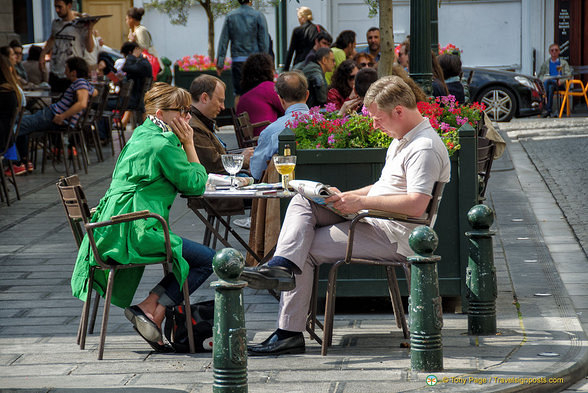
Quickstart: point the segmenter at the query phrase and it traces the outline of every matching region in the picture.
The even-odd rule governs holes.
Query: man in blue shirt
[[[304,75],[298,72],[285,72],[280,75],[276,82],[275,87],[281,103],[285,110],[285,114],[264,129],[260,135],[257,146],[250,160],[250,170],[253,177],[259,180],[262,176],[268,162],[274,154],[278,153],[278,136],[286,127],[287,122],[294,119],[296,114],[300,114],[309,112],[309,108],[306,104],[309,94],[308,87],[308,83]]]
[[[238,0],[241,6],[237,9],[228,14],[224,22],[218,46],[217,69],[219,75],[222,72],[229,42],[231,42],[231,46],[232,66],[231,64],[233,86],[235,97],[235,108],[237,104],[238,98],[242,93],[240,86],[242,65],[246,61],[248,56],[255,53],[269,53],[270,47],[270,42],[266,19],[262,13],[252,8],[250,0]]]
[[[373,56],[376,63],[380,61],[380,29],[377,27],[372,27],[367,31],[366,36],[368,46],[357,52],[360,53],[368,53]]]
[[[565,86],[564,79],[571,74],[569,64],[563,59],[559,59],[560,51],[559,45],[554,43],[549,48],[550,58],[543,63],[539,72],[538,77],[544,80],[544,85],[547,98],[547,105],[542,114],[543,117],[547,117],[552,116],[553,97],[556,90],[563,90],[564,86]]]

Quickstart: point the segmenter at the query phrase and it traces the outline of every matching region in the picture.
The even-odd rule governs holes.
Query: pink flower
[[[327,112],[333,112],[337,111],[336,104],[334,103],[327,103],[325,106],[326,113]]]
[[[362,106],[362,110],[361,111],[362,115],[367,116],[369,116],[369,112],[367,108],[364,106]]]
[[[327,140],[329,144],[333,144],[335,143],[335,139],[334,135],[330,134],[332,135],[329,135],[328,140]]]

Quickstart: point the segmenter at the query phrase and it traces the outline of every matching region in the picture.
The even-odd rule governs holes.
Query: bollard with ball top
[[[469,251],[468,266],[466,272],[466,296],[469,302],[468,313],[468,334],[477,335],[489,335],[496,334],[496,305],[497,291],[496,270],[494,265],[492,237],[496,232],[489,230],[494,221],[494,211],[486,206],[481,204],[473,207],[469,210],[467,217],[473,230],[465,233],[469,240]]]
[[[212,282],[211,286],[215,288],[214,326],[213,331],[213,367],[214,377],[213,392],[234,393],[248,392],[247,379],[247,346],[242,289],[248,284],[238,279],[245,265],[245,259],[239,251],[231,248],[226,248],[217,252],[213,259],[213,268],[220,280]]]
[[[441,331],[443,324],[441,301],[439,294],[437,263],[442,257],[433,254],[438,245],[438,236],[429,226],[419,226],[412,231],[409,237],[409,244],[416,255],[407,258],[411,263],[411,284],[409,305],[410,344],[411,370],[422,371],[430,372],[443,370],[443,357]]]

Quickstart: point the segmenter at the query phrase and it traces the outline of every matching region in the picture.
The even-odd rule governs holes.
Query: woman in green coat
[[[198,195],[204,192],[207,179],[205,168],[200,164],[193,142],[193,129],[189,126],[191,97],[187,91],[164,83],[155,83],[145,96],[145,106],[148,117],[142,125],[135,129],[132,137],[121,152],[114,170],[110,187],[100,202],[92,218],[93,222],[104,221],[115,215],[144,210],[159,214],[169,223],[169,211],[178,191],[187,194]],[[112,304],[125,308],[125,315],[133,324],[138,333],[155,349],[163,350],[161,329],[166,307],[180,304],[183,299],[180,283],[188,279],[190,294],[199,287],[212,273],[213,250],[200,244],[170,233],[173,258],[173,272],[164,277],[142,302],[129,308],[143,272],[143,268],[124,269],[117,272],[112,295]],[[96,245],[102,260],[112,260],[122,264],[129,263],[143,263],[160,261],[165,254],[164,235],[160,223],[154,219],[134,221],[95,230]],[[73,295],[85,301],[88,291],[87,282],[90,266],[97,266],[86,235],[81,245],[72,279]],[[107,284],[108,272],[97,270],[94,276],[96,290],[103,295]]]

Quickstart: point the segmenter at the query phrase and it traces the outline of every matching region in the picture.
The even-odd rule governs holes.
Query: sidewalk
[[[434,388],[425,384],[428,373],[411,372],[409,351],[399,345],[405,341],[389,313],[336,314],[333,343],[328,356],[322,358],[319,345],[307,337],[307,353],[300,355],[248,359],[249,392],[314,392],[491,391],[560,391],[586,376],[588,368],[588,349],[585,332],[588,328],[588,262],[547,188],[519,143],[513,139],[503,157],[495,162],[490,180],[487,204],[497,211],[494,244],[498,280],[497,323],[499,335],[473,338],[467,335],[467,315],[447,313],[443,315],[444,372],[434,374],[440,382]],[[54,184],[59,174],[50,168],[45,173],[18,178],[23,198],[10,207],[0,207],[0,392],[212,392],[213,375],[211,354],[156,354],[136,335],[120,309],[111,308],[104,360],[97,361],[98,334],[90,335],[84,352],[74,344],[82,303],[70,295],[69,280],[76,251]],[[244,290],[248,341],[259,342],[274,330],[278,303],[263,291]],[[80,176],[90,204],[96,204],[108,186],[114,160],[110,158],[105,163],[90,165],[89,174]],[[203,227],[179,197],[171,211],[171,228],[178,234],[197,240],[202,240]],[[147,269],[135,299],[141,299],[160,277],[160,269]],[[212,299],[212,290],[207,282],[192,296],[192,301]],[[514,121],[502,129],[521,128],[520,122]],[[527,379],[542,379],[547,383],[527,384]],[[557,127],[569,128],[570,123],[559,120]],[[588,130],[584,122],[576,128]]]

